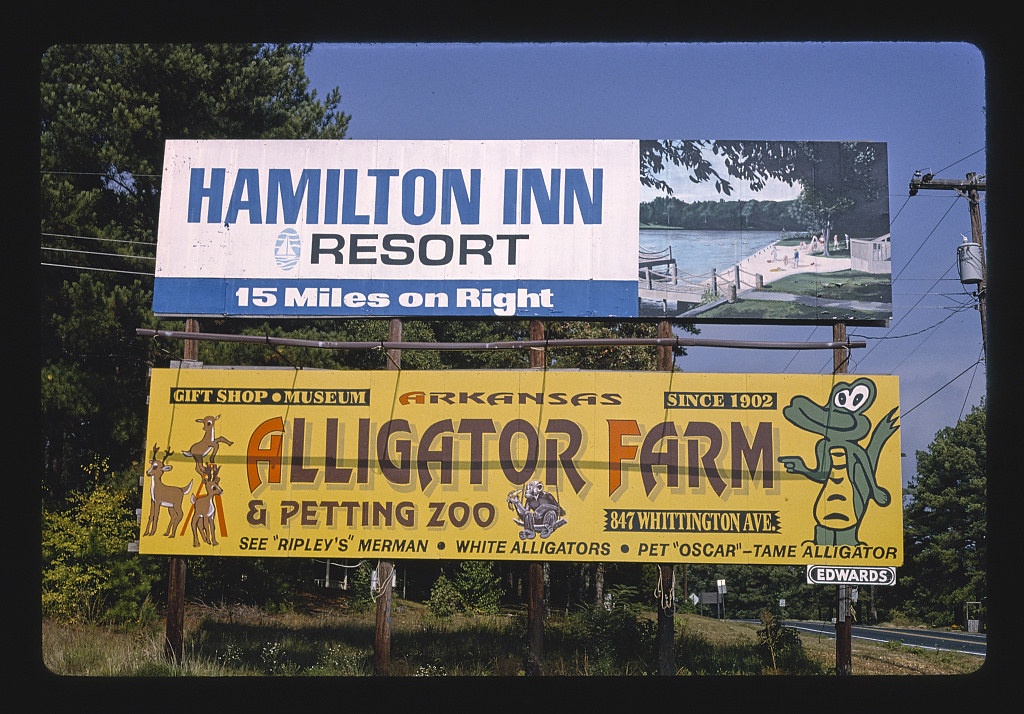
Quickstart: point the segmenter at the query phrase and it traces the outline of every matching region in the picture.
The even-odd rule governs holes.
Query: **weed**
[[[273,615],[250,609],[193,605],[186,618],[183,660],[179,666],[167,660],[164,650],[165,634],[161,621],[129,628],[43,621],[43,657],[48,670],[63,676],[131,677],[314,676],[374,676],[374,613],[351,608],[302,612],[300,608]],[[397,677],[520,676],[529,670],[526,619],[521,611],[490,615],[459,613],[439,619],[425,604],[405,602],[393,609],[390,672]],[[650,612],[631,603],[628,591],[620,591],[613,610],[586,607],[565,615],[553,614],[544,619],[543,673],[556,676],[638,676],[654,674],[657,625]],[[781,630],[760,634],[755,625],[715,620],[692,614],[676,615],[676,650],[677,675],[833,674],[835,645],[824,638],[801,642]],[[982,664],[979,659],[947,652],[927,652],[898,643],[870,644],[854,643],[853,666],[854,674],[961,674],[975,671]]]

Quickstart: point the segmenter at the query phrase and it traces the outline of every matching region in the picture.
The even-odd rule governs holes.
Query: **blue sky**
[[[655,139],[848,140],[886,142],[888,148],[894,315],[888,327],[849,327],[850,338],[867,341],[867,348],[853,350],[850,373],[899,375],[904,482],[914,477],[916,450],[926,450],[939,429],[953,425],[984,397],[986,381],[981,322],[972,288],[959,283],[956,246],[971,232],[968,202],[952,190],[925,190],[910,198],[908,186],[915,171],[933,172],[937,178],[957,180],[986,171],[985,59],[973,44],[945,42],[792,43],[583,43],[317,44],[307,59],[306,70],[320,96],[336,86],[342,93],[341,109],[351,115],[348,139]],[[755,350],[695,347],[677,365],[690,372],[832,373],[832,351]],[[832,340],[831,326],[701,326],[701,337],[779,342]],[[981,192],[984,230],[986,193]]]

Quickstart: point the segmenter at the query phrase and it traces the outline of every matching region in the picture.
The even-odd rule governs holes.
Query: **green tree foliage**
[[[724,230],[779,231],[801,227],[793,218],[796,201],[699,201],[691,203],[669,196],[660,196],[640,204],[640,222],[647,225],[671,227],[690,230]]]
[[[182,343],[167,344],[135,337],[135,328],[156,326],[150,308],[164,141],[168,139],[344,138],[349,117],[338,110],[340,95],[336,88],[321,100],[311,89],[303,67],[310,45],[69,44],[52,46],[43,54],[40,67],[41,225],[43,256],[41,316],[41,402],[44,494],[52,501],[81,486],[82,469],[93,453],[105,454],[116,472],[137,464],[144,440],[146,369],[181,356]]]
[[[453,582],[442,572],[434,582],[427,603],[428,607],[433,614],[441,618],[450,617],[464,609],[465,604],[458,589]]]
[[[495,574],[493,561],[481,561],[467,560],[460,563],[455,576],[455,585],[467,609],[473,612],[489,614],[497,613],[502,594],[501,581]]]
[[[687,169],[691,181],[698,183],[713,181],[717,192],[728,197],[733,191],[732,179],[742,181],[754,191],[761,190],[769,179],[779,180],[791,185],[799,183],[802,189],[801,196],[790,205],[791,220],[798,222],[799,229],[832,234],[841,215],[856,223],[873,238],[888,231],[888,200],[884,190],[887,167],[887,156],[883,146],[862,142],[804,142],[688,140],[640,141],[641,183],[672,195],[674,189],[660,175],[669,164]],[[729,176],[721,175],[707,157],[706,151],[721,158]],[[662,204],[662,211],[668,210],[671,204]]]
[[[917,474],[906,487],[904,510],[905,562],[898,574],[896,586],[884,589],[891,598],[891,610],[934,626],[964,625],[965,606],[967,602],[984,602],[987,595],[986,572],[986,536],[987,520],[986,499],[987,477],[986,406],[984,402],[974,408],[954,426],[939,430],[927,451],[917,451]]]
[[[797,629],[784,626],[779,618],[766,609],[758,615],[763,627],[757,631],[758,643],[757,648],[765,663],[774,673],[799,674],[813,674],[817,668],[804,650]]]
[[[503,591],[501,579],[495,573],[494,563],[490,561],[481,561],[467,560],[458,563],[454,575],[450,578],[442,572],[433,584],[428,602],[429,609],[436,615],[446,618],[460,611],[487,614],[497,614]]]
[[[723,599],[726,618],[758,619],[762,610],[789,619],[829,619],[836,600],[835,588],[807,585],[805,566],[753,565],[691,565],[687,566],[687,593],[678,593],[677,598],[681,600],[693,593],[716,592],[718,579],[726,580],[726,593]],[[702,605],[704,614],[717,615],[718,605]],[[780,606],[780,600],[785,600],[785,608]]]
[[[152,564],[128,552],[128,544],[139,536],[132,506],[136,494],[112,487],[109,476],[101,483],[100,474],[106,474],[107,462],[101,458],[88,465],[87,470],[91,485],[85,490],[72,493],[63,509],[44,512],[42,518],[42,611],[45,616],[66,622],[96,621],[110,623],[140,622],[152,616],[155,609],[150,599],[151,586],[156,577]]]
[[[148,368],[182,357],[182,344],[137,338],[135,328],[157,326],[151,311],[153,264],[165,139],[343,138],[349,117],[338,110],[340,95],[336,88],[321,101],[309,87],[303,68],[309,45],[68,45],[49,47],[40,63],[40,190],[42,255],[40,328],[41,440],[43,471],[43,603],[46,614],[64,619],[119,620],[138,616],[152,589],[158,598],[163,560],[127,554],[127,543],[139,537],[135,516],[144,440]],[[260,601],[281,601],[289,591],[275,577],[259,577],[261,562],[249,562],[243,567],[207,567],[196,563],[187,585],[196,595],[249,593]],[[97,480],[95,463],[104,462],[102,483]],[[294,575],[288,567],[275,569],[277,576]]]

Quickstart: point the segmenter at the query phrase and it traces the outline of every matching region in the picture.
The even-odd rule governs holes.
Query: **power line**
[[[961,408],[960,415],[959,413],[958,421],[963,418],[964,411],[966,408],[968,399],[971,392],[971,388],[973,387],[974,379],[977,374],[977,369],[972,373],[971,380],[965,394],[964,403]],[[980,352],[978,360],[976,364],[980,364],[984,359],[984,347]]]
[[[155,274],[146,272],[120,270],[101,268],[51,263],[43,262],[39,264],[44,267],[67,268],[82,271],[90,271],[145,276],[153,278]]]
[[[50,251],[84,255],[92,255],[130,259],[134,259],[154,261],[156,258],[152,256],[144,256],[93,251],[87,251],[76,249],[70,249],[41,246],[41,250],[46,250]]]
[[[39,173],[46,175],[72,175],[89,176],[110,177],[113,175],[108,172],[95,172],[43,170]],[[127,173],[134,178],[136,176],[141,177],[159,179],[163,177],[159,174],[147,174],[131,172],[120,172]]]
[[[971,368],[984,362],[984,359],[980,359],[970,365],[942,386],[912,408],[901,414],[901,418],[904,418],[916,409],[968,372]]]
[[[922,242],[910,257],[902,270],[895,276],[891,279],[895,280],[901,277],[927,242],[935,233],[941,224],[949,214],[956,203],[955,199],[950,204],[943,216],[937,221],[935,225]],[[907,311],[906,315],[888,328],[890,332],[897,327],[904,319],[910,315],[913,310],[921,308],[920,304],[924,298],[933,294],[930,289],[935,287],[938,283],[944,280],[951,280],[954,278],[945,278],[950,269],[947,269],[940,277],[932,282],[929,291],[920,294],[920,299],[912,306]],[[904,195],[904,201],[896,213],[890,220],[890,230],[895,223],[904,209],[909,203],[910,195]],[[953,163],[947,169],[984,150],[984,148],[977,150]],[[819,369],[819,373],[824,373],[831,370],[832,366],[831,361]],[[931,327],[926,329],[935,329],[944,322],[950,316],[948,316]],[[797,357],[795,353],[787,364],[785,369],[788,370],[793,361]],[[874,349],[874,345],[863,356],[865,359]],[[890,339],[884,336],[880,338],[870,338],[879,340]],[[925,280],[928,278],[913,278],[913,280]]]
[[[50,237],[64,238],[97,241],[155,247],[157,243],[151,242],[117,239],[101,237],[86,236],[70,234],[64,234],[43,232],[39,235]]]

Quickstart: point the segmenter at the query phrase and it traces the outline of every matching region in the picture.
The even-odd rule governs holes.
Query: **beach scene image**
[[[883,325],[891,315],[891,260],[884,144],[862,146],[832,142],[722,142],[672,141],[642,142],[638,282],[641,316],[678,317],[710,322],[795,320],[805,322],[844,320]],[[841,162],[856,162],[858,174]]]

